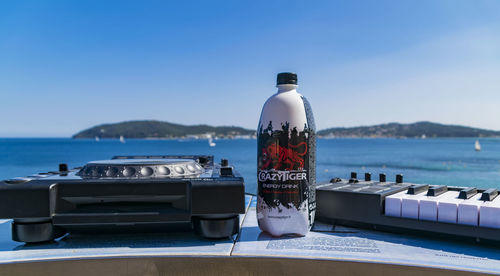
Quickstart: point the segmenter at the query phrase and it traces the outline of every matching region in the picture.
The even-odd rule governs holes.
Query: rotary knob
[[[365,181],[371,181],[371,173],[365,173]]]

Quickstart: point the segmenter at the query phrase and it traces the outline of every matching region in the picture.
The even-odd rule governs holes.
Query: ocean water
[[[479,139],[483,150],[479,152],[474,151],[475,139],[463,138],[448,139],[319,139],[317,145],[317,182],[327,181],[333,177],[348,178],[351,171],[357,171],[360,175],[365,172],[373,173],[375,180],[378,173],[386,173],[388,180],[393,180],[396,174],[402,173],[406,182],[462,186],[471,186],[483,188],[492,187],[500,188],[500,139]],[[58,163],[67,163],[71,167],[81,166],[89,161],[107,159],[115,155],[202,154],[214,155],[216,160],[226,158],[245,178],[247,192],[256,193],[256,140],[243,139],[229,140],[216,140],[216,147],[209,147],[207,140],[140,140],[128,139],[124,144],[116,140],[102,140],[98,142],[92,139],[80,139],[76,140],[63,138],[52,139],[0,138],[0,179],[5,179],[58,169]]]

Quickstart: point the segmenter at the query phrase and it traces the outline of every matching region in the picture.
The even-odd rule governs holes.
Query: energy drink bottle
[[[277,92],[267,100],[263,107],[257,132],[258,155],[257,174],[258,183],[257,214],[258,222],[260,229],[274,236],[280,236],[289,234],[303,236],[307,234],[314,221],[316,204],[315,197],[316,140],[314,119],[310,105],[306,98],[297,92],[297,75],[293,73],[280,73],[277,77]]]

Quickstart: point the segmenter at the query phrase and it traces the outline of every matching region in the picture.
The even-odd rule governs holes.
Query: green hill
[[[73,138],[92,138],[96,137],[105,138],[118,138],[123,135],[126,138],[180,138],[192,135],[199,136],[209,133],[218,137],[233,137],[239,135],[254,135],[256,131],[233,126],[221,126],[217,127],[206,125],[193,125],[189,126],[158,121],[154,121],[129,121],[117,123],[99,125],[82,131],[74,135]]]
[[[409,138],[426,136],[431,138],[434,137],[500,137],[500,131],[496,131],[469,127],[456,125],[447,125],[429,122],[417,122],[409,124],[392,123],[370,126],[366,126],[343,128],[331,128],[322,130],[317,133],[319,137],[405,137]]]
[[[92,138],[96,137],[105,138],[118,138],[123,135],[126,138],[184,138],[190,136],[196,136],[201,137],[208,133],[221,138],[229,138],[241,135],[248,136],[255,136],[256,131],[234,126],[184,125],[158,121],[149,120],[147,121],[129,121],[117,123],[99,125],[82,131],[74,135],[73,138]],[[371,126],[365,126],[342,128],[331,128],[318,131],[317,135],[324,138],[333,137],[389,137],[408,138],[421,137],[424,135],[429,138],[438,137],[500,137],[500,131],[489,130],[455,125],[447,125],[429,122],[418,122],[410,124],[390,123]]]

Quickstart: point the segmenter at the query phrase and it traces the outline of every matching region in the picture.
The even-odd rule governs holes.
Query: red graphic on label
[[[262,158],[263,164],[260,169],[268,169],[271,164],[274,169],[277,170],[283,169],[283,165],[285,165],[285,170],[293,170],[301,168],[304,168],[304,159],[301,157],[307,154],[307,142],[302,142],[296,145],[289,144],[289,148],[283,147],[275,143],[272,144],[262,149]],[[297,152],[296,149],[300,147],[303,146],[303,152]]]

